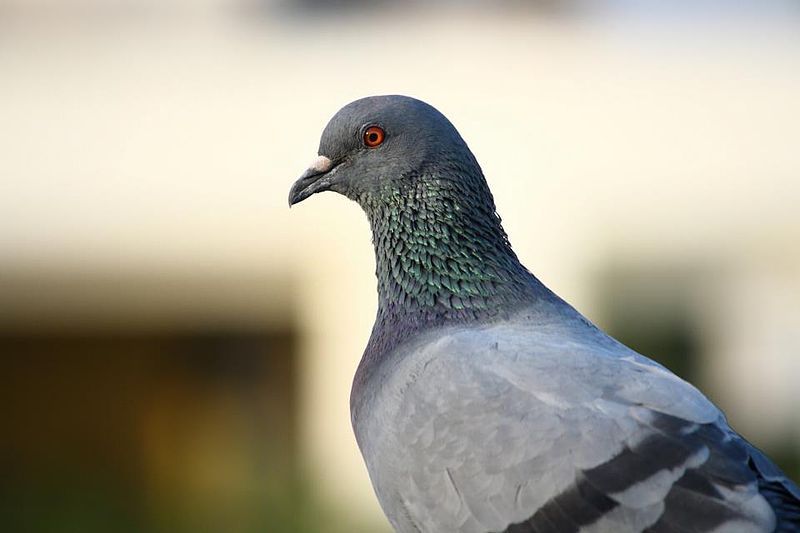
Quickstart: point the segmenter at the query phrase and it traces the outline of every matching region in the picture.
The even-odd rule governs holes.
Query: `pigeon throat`
[[[455,323],[473,322],[504,316],[543,294],[546,290],[521,264],[512,249],[496,212],[491,194],[482,176],[467,180],[457,180],[425,176],[400,181],[400,185],[387,192],[358,199],[371,222],[375,252],[379,300],[378,315],[373,336],[384,337],[387,329],[404,336],[423,329]]]

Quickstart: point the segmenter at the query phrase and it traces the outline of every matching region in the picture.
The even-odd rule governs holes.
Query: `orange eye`
[[[366,146],[372,148],[376,147],[383,143],[385,137],[385,133],[383,129],[377,126],[369,126],[364,132],[363,141]]]

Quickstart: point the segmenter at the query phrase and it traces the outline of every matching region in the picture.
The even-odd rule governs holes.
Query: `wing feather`
[[[405,516],[392,522],[398,531],[530,532],[603,531],[709,531],[733,523],[742,531],[771,531],[776,523],[773,507],[796,496],[782,485],[784,477],[763,457],[753,459],[749,445],[729,429],[720,412],[695,388],[654,363],[616,343],[570,338],[562,331],[535,337],[498,326],[493,329],[458,333],[438,339],[402,359],[383,382],[372,409],[383,414],[355,429],[380,500],[390,517]],[[753,461],[762,468],[766,477],[761,485]],[[758,491],[775,487],[766,500]],[[790,508],[785,515],[796,519],[796,508]]]

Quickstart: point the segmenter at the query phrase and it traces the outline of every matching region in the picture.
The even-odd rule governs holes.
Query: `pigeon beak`
[[[322,156],[318,156],[309,167],[297,180],[291,188],[288,199],[290,207],[302,201],[315,193],[328,190],[331,184],[332,179],[332,175],[336,168],[328,157]]]

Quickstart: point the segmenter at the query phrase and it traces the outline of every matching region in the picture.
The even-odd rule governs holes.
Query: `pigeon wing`
[[[612,340],[586,342],[563,334],[531,336],[507,327],[449,334],[402,358],[384,382],[374,406],[381,417],[370,417],[362,447],[382,504],[399,531],[530,532],[609,531],[700,532],[731,528],[736,531],[772,531],[776,525],[775,501],[792,504],[789,483],[774,466],[728,427],[720,412],[699,391],[670,372]],[[759,492],[767,481],[773,485],[772,498]]]

